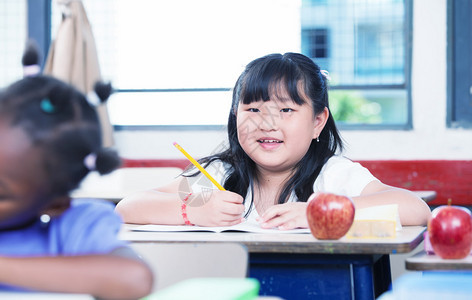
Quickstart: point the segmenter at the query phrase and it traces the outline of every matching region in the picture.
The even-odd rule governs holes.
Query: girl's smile
[[[257,142],[260,143],[261,147],[266,150],[274,150],[278,148],[279,148],[283,142],[282,140],[276,139],[269,137],[264,137],[259,139],[258,138]]]

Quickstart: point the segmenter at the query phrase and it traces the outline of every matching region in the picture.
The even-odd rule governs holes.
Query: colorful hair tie
[[[88,93],[86,97],[88,103],[93,107],[95,107],[101,104],[101,100],[97,94],[93,91],[92,91]]]
[[[86,168],[90,171],[94,171],[96,168],[96,163],[97,155],[94,153],[90,153],[84,158],[83,162]]]
[[[56,108],[48,98],[45,98],[41,100],[40,105],[41,110],[46,113],[51,114],[56,112]]]
[[[189,198],[192,194],[193,193],[189,193],[183,200],[183,202],[181,206],[181,212],[185,225],[189,225],[193,226],[195,224],[193,224],[189,221],[186,209],[187,209],[187,202]]]
[[[39,65],[35,64],[36,65],[28,65],[23,67],[23,76],[25,77],[29,77],[34,76],[40,73],[40,69],[41,70]]]
[[[320,72],[327,80],[331,81],[331,77],[329,76],[329,72],[326,70],[320,70]]]

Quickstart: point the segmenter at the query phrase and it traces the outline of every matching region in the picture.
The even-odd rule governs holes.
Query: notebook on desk
[[[231,226],[211,227],[196,226],[180,225],[157,225],[151,224],[139,226],[132,228],[133,231],[145,231],[168,232],[213,232],[217,233],[226,232],[238,232],[261,233],[275,233],[279,234],[290,233],[310,233],[310,230],[307,228],[300,228],[289,230],[280,230],[276,228],[268,229],[262,228],[259,224],[251,222],[246,221],[236,225]]]

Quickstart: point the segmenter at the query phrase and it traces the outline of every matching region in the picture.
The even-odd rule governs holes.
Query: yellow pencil
[[[204,174],[218,189],[223,191],[225,190],[209,173],[192,157],[178,144],[175,142],[174,141],[173,145],[186,156],[188,160]]]

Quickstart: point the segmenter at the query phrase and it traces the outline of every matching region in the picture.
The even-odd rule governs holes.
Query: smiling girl
[[[197,170],[191,169],[168,185],[128,197],[119,202],[116,209],[128,223],[181,224],[193,224],[203,226],[227,226],[237,224],[246,219],[260,223],[262,227],[285,229],[307,228],[306,208],[308,199],[313,193],[326,192],[351,196],[357,208],[387,204],[398,204],[400,217],[402,225],[425,225],[430,215],[430,208],[412,192],[383,184],[361,165],[341,156],[343,145],[329,108],[327,76],[309,57],[295,53],[266,55],[249,63],[237,81],[233,91],[233,99],[228,122],[228,133],[229,147],[224,151],[199,160],[227,191],[212,190],[209,194],[210,184],[206,184],[204,176]]]

